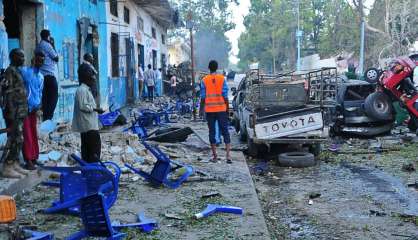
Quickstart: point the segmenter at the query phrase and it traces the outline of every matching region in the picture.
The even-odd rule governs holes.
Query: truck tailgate
[[[324,126],[323,116],[321,111],[318,108],[317,110],[303,111],[299,111],[296,113],[288,115],[282,115],[275,118],[271,118],[267,121],[264,121],[260,123],[256,123],[255,128],[255,137],[258,139],[270,139],[298,134],[315,130],[322,129]]]

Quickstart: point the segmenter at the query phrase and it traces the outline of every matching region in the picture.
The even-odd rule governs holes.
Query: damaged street
[[[418,2],[414,0],[270,0],[16,0],[0,0],[0,240],[79,240],[84,239],[177,240],[329,240],[418,240],[418,27]]]

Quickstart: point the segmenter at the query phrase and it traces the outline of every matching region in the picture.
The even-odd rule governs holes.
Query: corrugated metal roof
[[[169,3],[168,0],[135,0],[133,1],[137,4],[147,12],[161,24],[162,26],[167,27],[172,27],[176,25],[176,13]]]

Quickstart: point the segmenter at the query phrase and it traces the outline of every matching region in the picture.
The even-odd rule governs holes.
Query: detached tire
[[[371,68],[367,69],[364,75],[365,78],[367,82],[372,83],[372,84],[377,83],[378,80],[380,76],[380,71],[376,68]]]
[[[390,98],[384,93],[380,92],[376,92],[371,94],[366,98],[364,106],[366,111],[366,114],[370,117],[377,120],[392,120],[393,118],[393,106],[392,106]]]
[[[280,154],[278,158],[280,166],[285,167],[301,168],[314,166],[315,164],[315,158],[313,154],[304,152],[288,152],[290,153],[286,153]]]

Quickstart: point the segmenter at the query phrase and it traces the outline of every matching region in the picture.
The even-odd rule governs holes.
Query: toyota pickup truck
[[[328,110],[335,105],[336,89],[337,85],[332,83],[332,79],[336,79],[336,68],[328,68],[301,74],[292,73],[273,75],[261,74],[259,70],[253,70],[247,73],[246,77],[242,80],[237,89],[233,89],[234,95],[233,105],[234,111],[233,121],[235,129],[239,132],[241,140],[247,142],[249,155],[255,156],[261,151],[269,151],[274,145],[281,144],[309,147],[310,152],[317,156],[320,152],[322,142],[328,139]]]

